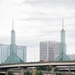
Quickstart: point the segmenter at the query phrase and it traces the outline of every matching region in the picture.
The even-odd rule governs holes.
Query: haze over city
[[[0,0],[0,31],[1,29],[0,34],[0,43],[5,44],[10,44],[11,41],[10,40],[12,25],[12,17],[14,21],[14,29],[16,33],[16,44],[18,45],[22,45],[27,46],[27,61],[38,61],[39,59],[39,46],[41,41],[56,41],[60,42],[60,33],[62,26],[62,17],[64,20],[64,28],[66,33],[66,37],[67,53],[70,54],[75,54],[75,33],[74,35],[75,29],[75,1],[73,0]]]

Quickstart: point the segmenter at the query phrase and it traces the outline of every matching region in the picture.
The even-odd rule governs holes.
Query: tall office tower
[[[11,35],[11,39],[10,52],[10,56],[6,59],[4,63],[23,63],[24,61],[17,56],[17,47],[15,41],[15,33],[14,29],[13,25],[14,27],[13,20],[12,18],[12,28]]]
[[[26,54],[27,47],[25,46],[21,46],[17,45],[17,56],[25,62],[26,62],[26,58],[27,52]]]
[[[0,64],[5,62],[5,61],[10,54],[10,46],[5,44],[0,44]]]
[[[40,42],[40,60],[41,60],[54,61],[56,57],[60,54],[60,48],[59,50],[60,46],[59,48],[60,44],[60,43],[53,41],[54,42],[50,41],[46,41],[48,42]]]
[[[11,41],[10,50],[10,54],[14,53],[17,54],[17,49],[15,41],[15,33],[14,29],[13,18],[12,21],[12,26],[11,37]]]
[[[6,59],[10,56],[10,45],[2,44],[0,44],[0,63],[4,63]],[[27,55],[26,50],[26,46],[23,46],[17,45],[17,56],[25,62],[26,62],[26,53]]]
[[[66,50],[65,37],[65,32],[64,28],[63,19],[62,20],[62,25],[61,36],[60,49],[60,53],[61,51],[60,55],[56,58],[56,61],[67,61],[71,59],[66,55]]]

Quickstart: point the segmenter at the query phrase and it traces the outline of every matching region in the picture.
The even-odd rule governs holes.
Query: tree
[[[36,71],[36,75],[42,75],[44,74],[40,71]]]
[[[14,75],[12,71],[10,71],[9,70],[8,75]]]
[[[46,71],[51,71],[51,67],[47,66],[41,66],[36,68],[37,70]]]
[[[33,74],[29,71],[28,71],[23,74],[25,75],[31,75]]]
[[[56,75],[62,75],[62,73],[56,73]]]

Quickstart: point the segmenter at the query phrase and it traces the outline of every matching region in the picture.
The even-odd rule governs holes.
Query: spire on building
[[[64,19],[62,17],[62,29],[64,29]]]
[[[14,26],[14,22],[12,18],[12,28],[11,35],[11,39],[10,52],[10,56],[6,59],[5,63],[9,63],[7,64],[12,63],[23,63],[23,62],[17,55],[17,47],[15,41],[15,35]]]
[[[62,19],[62,25],[61,36],[61,44],[67,45],[65,43],[65,35],[64,24],[64,19]],[[64,50],[66,50],[65,48]],[[64,47],[63,46],[63,48],[64,48]]]
[[[71,59],[66,55],[66,50],[65,37],[65,33],[64,26],[64,22],[62,18],[62,25],[61,36],[60,49],[60,53],[58,57],[55,59],[58,61],[67,61]]]
[[[14,30],[14,22],[12,17],[12,30]]]
[[[17,49],[15,41],[15,35],[14,26],[14,22],[12,18],[12,25],[11,38],[11,43],[10,47],[11,45],[10,50],[11,55],[14,51],[15,54],[17,54]]]

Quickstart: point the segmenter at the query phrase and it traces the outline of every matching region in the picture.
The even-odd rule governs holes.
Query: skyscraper
[[[11,37],[11,41],[10,50],[10,54],[14,53],[17,54],[17,49],[15,41],[15,34],[14,27],[13,18],[12,21],[12,26]]]
[[[5,63],[23,63],[24,61],[20,58],[17,56],[17,48],[15,42],[15,33],[14,29],[13,18],[12,21],[12,27],[11,36],[11,40],[10,51],[10,55],[5,61]]]
[[[10,56],[10,45],[4,44],[0,44],[0,63],[4,63],[6,59]],[[25,63],[26,61],[26,53],[27,55],[26,50],[26,46],[24,46],[16,45],[17,49],[17,56],[23,60]]]
[[[10,46],[5,44],[0,44],[0,63],[4,63],[7,58],[10,54]]]
[[[43,60],[54,61],[56,57],[60,54],[60,43],[59,42],[51,41],[48,41],[44,42],[40,42],[40,60]]]
[[[62,18],[62,25],[61,36],[60,49],[60,55],[55,59],[58,61],[67,61],[71,59],[66,55],[66,50],[65,37],[65,33],[64,26],[63,22],[64,23]]]

